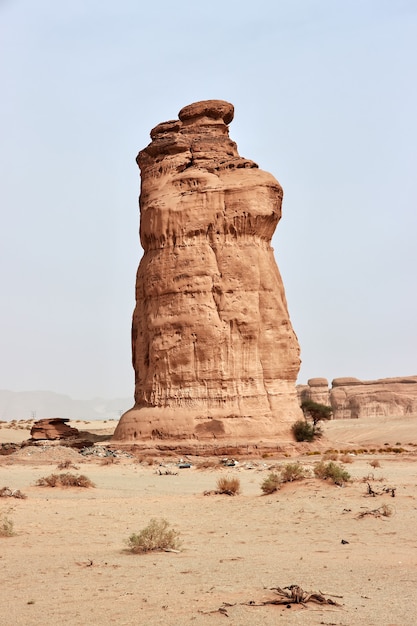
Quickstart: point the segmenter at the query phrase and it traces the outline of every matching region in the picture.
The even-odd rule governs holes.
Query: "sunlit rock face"
[[[139,265],[136,284],[136,301],[132,329],[133,366],[135,371],[135,406],[121,417],[114,436],[118,440],[153,438],[259,438],[279,435],[290,439],[290,426],[300,415],[295,386],[300,363],[298,342],[290,322],[283,285],[271,246],[271,239],[281,215],[282,188],[272,175],[259,169],[255,163],[239,156],[236,144],[229,138],[228,125],[233,120],[233,106],[227,102],[212,100],[193,104],[182,109],[178,120],[162,123],[151,131],[152,142],[138,154],[137,162],[141,171],[140,234],[144,254]]]
[[[368,417],[413,415],[417,413],[417,376],[392,378],[364,381],[354,378],[337,378],[332,381],[332,388],[330,392],[330,399],[335,419],[364,418]]]
[[[365,381],[352,377],[337,378],[333,380],[329,389],[327,378],[311,378],[306,385],[298,385],[297,388],[300,404],[305,400],[311,400],[320,404],[331,405],[333,412],[333,419],[351,419],[390,416],[411,416],[417,413],[417,376],[409,376]]]

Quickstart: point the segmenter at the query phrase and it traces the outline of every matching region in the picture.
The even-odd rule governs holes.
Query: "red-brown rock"
[[[49,440],[56,439],[61,439],[80,435],[77,429],[70,426],[66,423],[69,419],[59,418],[51,418],[49,419],[41,419],[34,423],[30,432],[32,439],[37,440],[45,439]]]
[[[133,364],[136,376],[134,408],[122,416],[114,434],[115,439],[228,437],[241,439],[282,435],[289,436],[290,426],[301,414],[298,404],[295,383],[300,363],[298,342],[290,323],[283,285],[270,243],[281,214],[282,188],[272,175],[263,171],[252,161],[240,157],[235,143],[230,140],[227,125],[233,118],[233,105],[223,101],[210,100],[189,105],[180,111],[178,120],[162,123],[152,130],[150,145],[139,153],[137,161],[141,171],[141,216],[140,235],[144,254],[137,273],[136,300],[132,329]]]

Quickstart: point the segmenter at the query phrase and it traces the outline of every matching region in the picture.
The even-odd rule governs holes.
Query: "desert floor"
[[[0,624],[32,626],[104,624],[166,626],[230,624],[235,626],[316,625],[409,626],[417,624],[417,416],[409,419],[399,418],[331,422],[325,425],[321,454],[308,454],[308,448],[291,457],[241,458],[236,467],[224,467],[213,457],[211,467],[199,468],[202,458],[190,457],[192,468],[179,469],[178,458],[118,458],[112,464],[56,444],[24,448],[0,459],[0,488],[20,489],[28,498],[0,498],[0,518],[13,521],[14,536],[0,538]],[[314,477],[283,485],[279,491],[263,496],[260,485],[270,472],[297,461],[311,470],[327,450],[358,450],[348,456],[352,462],[342,464],[354,479],[342,488]],[[144,528],[152,518],[165,518],[180,533],[182,544],[180,552],[152,552],[141,555],[129,553],[126,543],[128,537]],[[277,598],[271,588],[282,587],[297,584],[307,591],[318,591],[342,605],[258,605],[263,601]],[[87,475],[96,485],[93,489],[36,487],[37,479],[57,472],[57,464],[68,459],[79,469],[63,470]],[[205,491],[215,490],[219,476],[238,477],[242,487],[240,496],[204,495]],[[0,443],[28,439],[28,431],[18,423],[0,427]],[[93,422],[81,425],[88,431],[110,436],[115,424]],[[377,492],[385,486],[395,488],[395,498],[387,493],[368,498],[367,481]],[[391,516],[358,515],[386,504],[390,506]],[[379,460],[380,468],[369,465]],[[327,452],[327,459],[338,455]],[[396,453],[389,448],[404,449]]]

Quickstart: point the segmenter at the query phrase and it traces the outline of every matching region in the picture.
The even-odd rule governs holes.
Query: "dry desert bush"
[[[59,470],[70,469],[78,469],[78,467],[73,464],[71,460],[68,459],[61,462],[57,465],[57,469]]]
[[[357,519],[360,519],[368,515],[376,517],[389,517],[393,515],[394,510],[390,505],[384,504],[379,507],[371,510],[367,509],[361,512],[357,515]]]
[[[342,463],[349,464],[353,463],[353,458],[351,455],[347,454],[343,454],[340,458],[340,460]]]
[[[270,494],[275,492],[280,489],[281,482],[281,478],[277,473],[271,472],[264,480],[261,485],[261,489],[264,494]]]
[[[240,492],[240,481],[238,478],[224,477],[220,477],[217,482],[217,493],[221,494],[232,495],[238,495]]]
[[[8,517],[10,510],[1,512],[3,513],[0,516],[0,537],[9,537],[14,536],[14,523],[12,519]]]
[[[315,465],[314,470],[314,474],[319,478],[324,480],[328,479],[338,486],[342,486],[349,481],[351,477],[347,471],[332,461],[326,463],[322,461]]]
[[[329,450],[324,453],[322,458],[324,459],[322,460],[333,461],[337,461],[339,456],[338,453],[338,451],[334,450]]]
[[[144,553],[152,551],[177,551],[181,544],[179,538],[179,534],[175,529],[171,528],[169,522],[163,518],[159,520],[153,518],[146,527],[137,534],[133,533],[127,541],[129,549],[134,553]]]
[[[289,463],[283,466],[281,470],[281,482],[292,482],[306,478],[306,472],[302,465],[298,461],[293,463]]]
[[[51,474],[45,477],[39,478],[36,483],[37,486],[58,487],[82,487],[87,488],[96,486],[89,478],[84,475],[78,475],[72,474],[68,472],[63,474]]]
[[[371,461],[370,460],[369,465],[375,469],[376,468],[380,468],[381,466],[380,461],[377,459],[375,459]]]

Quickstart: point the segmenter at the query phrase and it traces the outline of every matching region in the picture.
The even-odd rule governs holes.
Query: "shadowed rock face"
[[[235,143],[229,139],[228,125],[233,118],[233,105],[223,101],[204,101],[182,108],[178,120],[160,124],[151,131],[152,143],[137,156],[142,178],[140,201],[141,216],[140,235],[144,254],[137,273],[136,300],[132,329],[133,364],[136,376],[134,408],[122,416],[114,435],[115,439],[218,437],[250,438],[289,433],[289,425],[300,415],[295,386],[300,363],[298,343],[290,323],[283,285],[270,244],[272,235],[281,216],[282,188],[273,176],[259,169],[254,162],[240,157]]]

